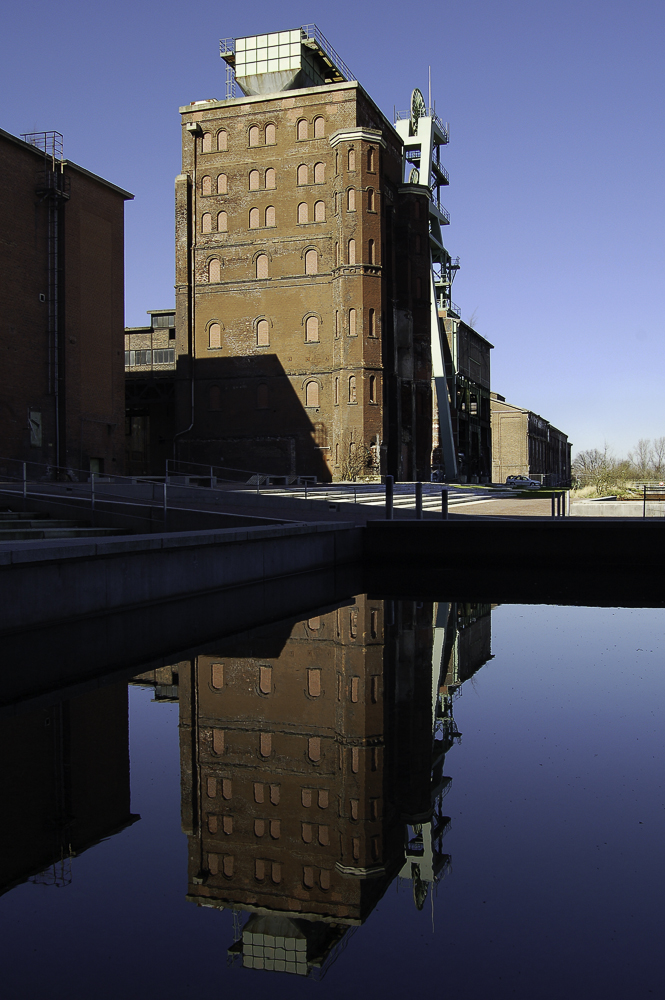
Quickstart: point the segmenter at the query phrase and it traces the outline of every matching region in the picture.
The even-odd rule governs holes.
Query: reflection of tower
[[[106,687],[48,707],[36,709],[3,719],[0,724],[0,749],[3,765],[0,781],[0,795],[6,819],[0,832],[0,894],[26,880],[59,886],[71,882],[71,859],[103,839],[117,833],[140,817],[130,813],[128,718],[127,690],[124,684]]]

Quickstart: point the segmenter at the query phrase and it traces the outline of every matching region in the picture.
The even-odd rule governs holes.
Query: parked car
[[[518,475],[513,475],[506,478],[506,485],[512,486],[516,488],[541,488],[541,483],[526,476]]]

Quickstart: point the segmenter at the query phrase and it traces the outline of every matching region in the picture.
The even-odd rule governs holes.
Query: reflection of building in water
[[[154,701],[161,702],[178,702],[178,680],[180,663],[177,663],[152,669],[146,672],[137,675],[128,683],[141,687],[152,688],[154,692]],[[189,669],[189,661],[185,661],[184,666]]]
[[[3,764],[0,780],[0,794],[5,816],[0,833],[0,894],[27,880],[63,886],[71,880],[71,858],[102,840],[118,832],[139,818],[130,812],[128,717],[127,688],[120,683],[50,706],[0,720],[0,748]]]
[[[441,800],[450,780],[443,776],[444,756],[456,736],[446,675],[457,642],[457,606],[380,601],[361,596],[351,605],[281,630],[275,626],[220,643],[214,654],[199,655],[188,668],[179,663],[183,827],[189,836],[189,898],[199,904],[236,910],[237,938],[229,953],[242,956],[243,965],[306,974],[326,966],[352,928],[365,920],[397,874],[413,880],[416,905],[422,906],[430,884],[440,878],[449,863],[440,843],[449,821],[442,813]],[[238,911],[251,913],[241,930]]]

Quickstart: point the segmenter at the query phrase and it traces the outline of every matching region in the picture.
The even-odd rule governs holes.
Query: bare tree
[[[629,453],[628,458],[639,478],[644,479],[648,477],[653,463],[653,454],[650,439],[640,439],[637,444],[634,451]]]
[[[665,437],[661,436],[652,440],[652,459],[654,471],[658,476],[662,475],[665,468]]]
[[[596,449],[590,449],[577,454],[572,464],[572,471],[577,481],[583,486],[593,486],[598,496],[608,493],[610,490],[622,488],[627,474],[627,462],[615,459],[606,442],[603,451]]]

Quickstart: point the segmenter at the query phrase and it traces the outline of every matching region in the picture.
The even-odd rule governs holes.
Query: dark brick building
[[[46,464],[52,467],[122,473],[124,464],[124,202],[134,196],[62,157],[62,137],[57,133],[39,133],[25,141],[0,130],[0,165],[4,182],[0,203],[0,352],[0,457]]]

